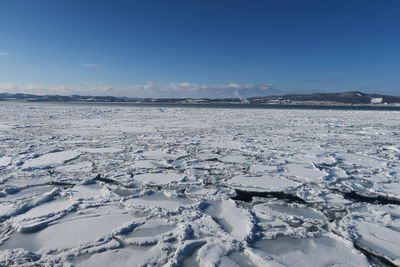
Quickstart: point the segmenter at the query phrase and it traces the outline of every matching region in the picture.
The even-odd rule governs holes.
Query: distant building
[[[384,98],[371,98],[371,104],[378,104],[382,103],[383,99]]]

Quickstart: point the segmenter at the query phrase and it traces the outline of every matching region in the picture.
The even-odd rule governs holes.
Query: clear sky
[[[222,97],[264,95],[273,94],[348,91],[358,91],[400,95],[400,1],[396,0],[266,0],[262,1],[244,0],[146,0],[140,1],[104,0],[1,0],[0,8],[0,92],[22,92],[44,94],[81,94],[150,97]]]

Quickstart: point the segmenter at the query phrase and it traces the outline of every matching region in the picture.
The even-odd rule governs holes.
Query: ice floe
[[[297,187],[301,184],[300,183],[287,179],[281,177],[267,176],[248,177],[246,176],[236,176],[226,181],[228,182],[226,183],[232,186],[232,187],[241,189],[249,191],[283,191]]]
[[[12,160],[11,157],[3,156],[1,157],[0,158],[0,168],[5,167],[10,164]]]
[[[50,168],[50,167],[64,163],[76,158],[80,155],[80,153],[75,151],[63,151],[59,152],[56,152],[45,154],[36,158],[30,159],[28,160],[23,164],[23,168],[27,170],[31,170],[37,168]]]
[[[165,185],[173,182],[177,182],[181,181],[184,177],[177,173],[170,172],[166,173],[148,173],[136,175],[134,177],[135,180],[140,182],[144,184],[150,184]]]

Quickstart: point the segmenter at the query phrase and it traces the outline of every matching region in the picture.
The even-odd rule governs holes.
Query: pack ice
[[[394,111],[234,109],[101,105],[18,103],[0,103],[0,266],[312,266],[400,266],[400,112]]]

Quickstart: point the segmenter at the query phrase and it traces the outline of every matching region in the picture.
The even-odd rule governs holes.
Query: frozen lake
[[[0,266],[24,265],[129,266],[367,266],[400,265],[400,111],[284,109],[243,109],[147,106],[86,105],[23,103],[0,103]]]

